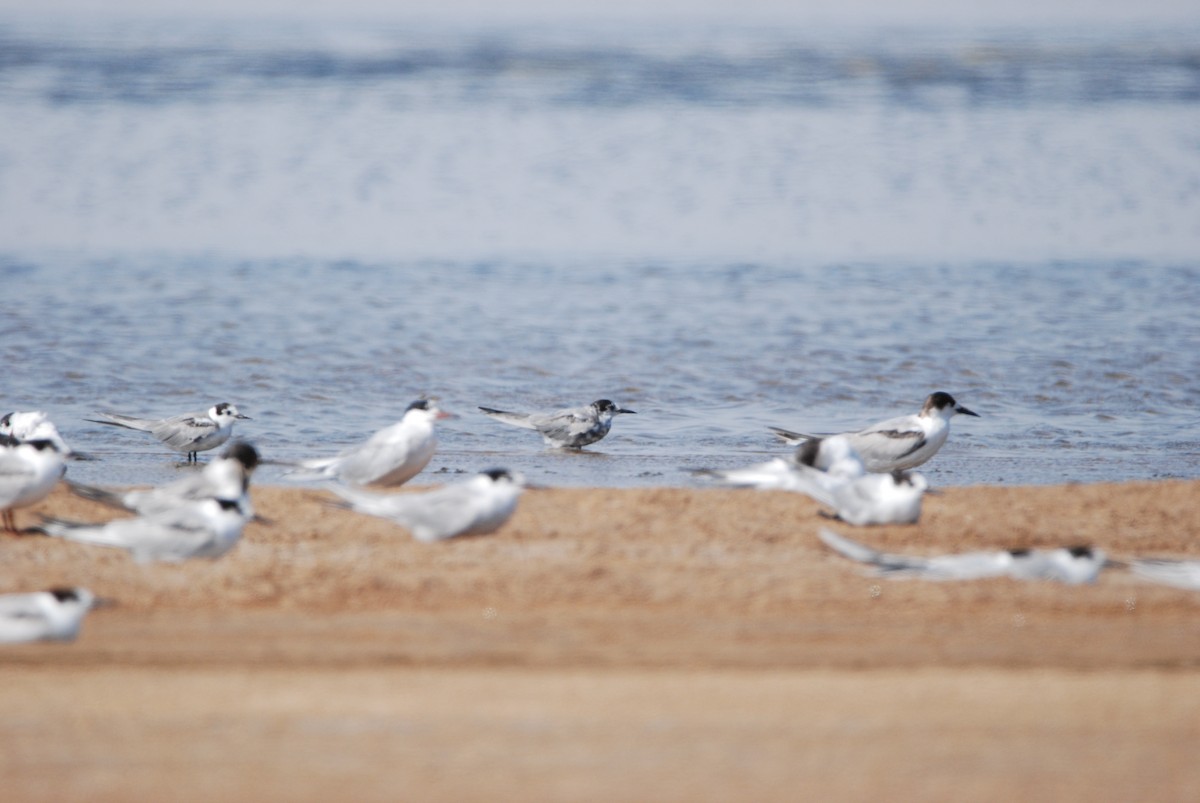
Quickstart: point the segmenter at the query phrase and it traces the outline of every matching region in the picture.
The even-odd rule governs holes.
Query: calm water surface
[[[1200,476],[1200,51],[1187,31],[938,31],[899,37],[888,31],[695,30],[590,33],[570,28],[533,31],[147,23],[123,26],[11,21],[0,26],[0,235],[2,408],[48,410],[72,444],[103,459],[70,466],[72,478],[101,483],[159,482],[187,470],[148,437],[84,422],[97,409],[163,416],[231,400],[253,418],[238,430],[274,459],[327,455],[396,420],[410,400],[432,394],[459,417],[444,424],[432,473],[516,466],[547,485],[691,485],[687,468],[740,465],[780,453],[766,426],[833,432],[917,409],[928,392],[945,389],[983,417],[956,419],[948,446],[925,468],[935,484],[1020,484]],[[483,418],[475,406],[527,409],[579,404],[606,396],[638,411],[582,455],[544,450],[537,436]],[[263,481],[287,481],[269,466]]]

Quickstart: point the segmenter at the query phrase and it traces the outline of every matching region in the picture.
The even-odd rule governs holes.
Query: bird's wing
[[[927,568],[929,561],[924,558],[906,556],[879,551],[826,529],[821,529],[817,535],[830,548],[849,559],[875,566],[882,572],[917,571]]]
[[[533,427],[545,437],[557,442],[570,442],[577,438],[586,434],[598,425],[598,421],[587,408],[559,410],[553,413],[530,415],[529,420]]]
[[[847,436],[855,450],[866,464],[894,462],[914,453],[926,444],[926,434],[913,417],[893,419],[883,422],[867,429]]]
[[[774,489],[788,489],[791,483],[794,467],[782,458],[776,458],[770,461],[739,469],[701,469],[694,471],[697,475],[711,477],[727,484],[740,487],[751,487],[765,490]]]
[[[1200,590],[1200,560],[1183,560],[1138,558],[1130,561],[1129,566],[1135,575],[1154,582],[1192,590]]]
[[[453,485],[422,493],[394,494],[378,494],[334,485],[329,489],[347,502],[354,511],[387,519],[417,533],[432,534],[433,538],[450,536],[471,525],[478,513],[477,505],[473,504],[474,496],[466,487]],[[433,540],[427,536],[421,540]]]
[[[174,554],[187,554],[201,547],[212,535],[207,517],[194,505],[185,504],[173,509],[140,518],[115,520],[101,525],[89,525],[48,518],[41,527],[51,535],[86,544],[128,549],[137,552]]]
[[[66,484],[70,491],[79,496],[113,508],[130,512],[134,509],[126,504],[125,499],[126,493],[113,491],[95,486],[72,482],[68,480]]]
[[[363,484],[374,482],[383,478],[412,461],[419,459],[420,446],[427,441],[419,437],[412,429],[398,424],[376,432],[367,441],[343,451],[329,466],[331,472],[347,481]]]
[[[8,619],[23,619],[34,618],[41,619],[45,618],[45,612],[38,600],[39,593],[29,593],[7,594],[0,597],[0,617]]]
[[[188,447],[200,441],[211,434],[218,428],[218,424],[205,414],[185,414],[155,423],[148,431],[169,447],[181,451],[186,451]]]
[[[898,578],[918,578],[934,580],[974,579],[1004,575],[1011,564],[1011,554],[1006,552],[977,552],[928,558],[907,556],[882,552],[846,538],[823,528],[819,533],[821,540],[832,549],[847,558],[874,566],[879,575]]]
[[[9,449],[0,448],[0,483],[6,481],[20,481],[33,476],[35,472],[32,466],[17,453]]]
[[[464,533],[474,527],[485,512],[488,500],[466,485],[451,485],[418,496],[406,512],[405,524],[419,540],[428,541],[443,539]]]
[[[370,492],[354,487],[331,483],[328,487],[329,491],[339,497],[344,503],[333,503],[337,506],[349,508],[357,512],[388,519],[403,515],[417,495],[409,493],[401,494],[387,494]]]
[[[34,468],[26,461],[13,451],[0,448],[0,505],[9,505],[27,492],[36,476]]]
[[[918,576],[932,580],[970,580],[997,577],[1009,574],[1013,564],[1013,558],[1010,552],[1002,550],[995,551],[981,551],[939,556],[926,559],[927,565]]]

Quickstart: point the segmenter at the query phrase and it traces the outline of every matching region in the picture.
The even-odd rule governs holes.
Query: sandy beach
[[[817,505],[800,495],[714,489],[553,489],[528,492],[513,520],[496,535],[425,545],[391,524],[322,505],[323,491],[298,488],[254,488],[255,506],[273,524],[251,524],[237,549],[216,562],[140,566],[120,552],[33,537],[3,539],[0,592],[79,583],[120,604],[92,613],[78,642],[0,648],[0,770],[7,800],[397,800],[767,800],[880,798],[940,800],[1193,799],[1200,795],[1200,594],[1148,584],[1115,570],[1087,588],[1003,580],[942,584],[874,579],[819,544]],[[919,526],[833,529],[889,550],[911,553],[1091,542],[1118,558],[1135,554],[1200,557],[1200,482],[1170,481],[1111,485],[947,488],[928,499]],[[39,512],[97,522],[114,514],[60,490],[31,511],[17,513],[23,527]]]

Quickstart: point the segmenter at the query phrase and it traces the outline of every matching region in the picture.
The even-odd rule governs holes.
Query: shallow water
[[[1200,476],[1200,404],[1200,53],[1184,31],[940,31],[900,38],[881,31],[656,30],[588,35],[571,27],[533,32],[211,24],[0,24],[0,100],[10,121],[0,131],[0,275],[5,283],[0,348],[7,369],[0,408],[48,410],[73,446],[103,459],[71,464],[72,478],[102,483],[158,482],[186,469],[148,437],[83,422],[97,409],[164,416],[231,400],[252,417],[238,431],[276,460],[328,454],[397,419],[410,400],[429,393],[460,417],[445,423],[431,472],[470,472],[497,465],[519,468],[546,485],[692,484],[687,467],[740,465],[782,452],[766,426],[835,432],[917,409],[927,392],[944,389],[983,417],[955,419],[949,444],[925,469],[935,484],[1040,483]],[[527,409],[573,405],[605,397],[638,411],[583,454],[545,450],[536,435],[485,419],[475,406]],[[264,467],[262,481],[286,482],[278,468]]]

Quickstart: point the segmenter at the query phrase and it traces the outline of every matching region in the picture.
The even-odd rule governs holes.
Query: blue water
[[[740,465],[782,452],[766,426],[836,432],[916,409],[929,391],[946,390],[983,417],[955,419],[949,444],[924,468],[935,484],[1024,484],[1200,476],[1200,44],[1194,28],[938,30],[657,27],[590,31],[568,25],[530,29],[198,22],[33,22],[0,18],[0,351],[6,368],[0,409],[47,409],[72,445],[102,459],[70,466],[81,482],[156,483],[187,470],[148,437],[84,422],[97,409],[162,416],[232,400],[251,417],[238,431],[277,460],[329,454],[396,420],[410,400],[430,394],[459,416],[441,426],[441,447],[428,471],[444,475],[509,465],[548,485],[692,485],[688,467]],[[545,450],[535,435],[482,418],[475,406],[528,409],[579,404],[605,396],[638,411],[582,455]],[[287,483],[278,468],[265,467],[260,480]]]

